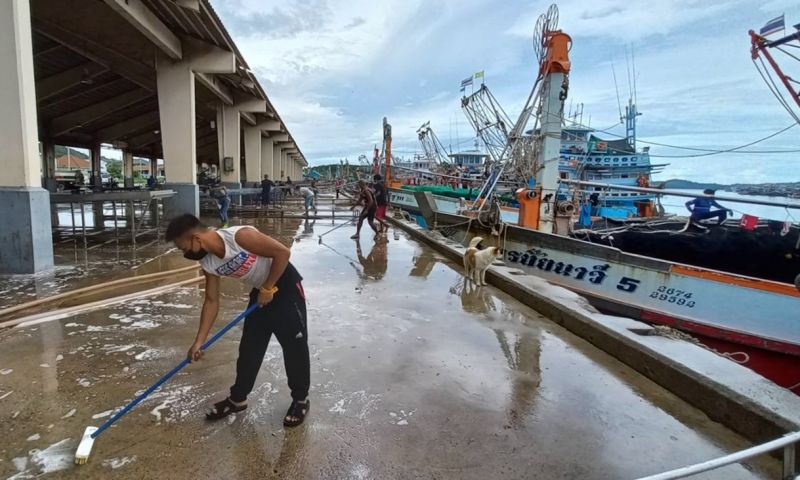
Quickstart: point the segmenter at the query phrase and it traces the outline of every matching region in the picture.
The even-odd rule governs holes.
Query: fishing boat
[[[532,181],[513,192],[519,209],[502,208],[491,194],[493,185],[484,185],[471,207],[464,200],[422,191],[390,188],[390,202],[413,215],[420,224],[464,244],[476,236],[484,237],[484,245],[494,245],[503,248],[505,264],[519,268],[519,274],[533,275],[583,295],[599,310],[673,328],[689,334],[706,347],[736,362],[747,366],[789,390],[800,395],[800,282],[761,278],[633,252],[572,235],[576,210],[586,207],[588,186],[580,189],[581,196],[565,195],[570,177],[552,166],[556,158],[563,166],[562,129],[565,92],[569,70],[569,36],[556,29],[554,6],[538,22],[535,43],[540,64],[539,77],[521,118],[509,135],[507,144],[488,184],[497,184],[504,169],[524,167],[532,176]],[[648,201],[657,193],[647,187],[617,185],[631,202]],[[586,157],[592,159],[590,164],[605,164],[606,155],[593,155],[591,132],[567,132],[587,144]],[[532,129],[532,144],[512,132],[523,130],[527,121],[525,111],[532,117],[536,111],[538,128]],[[622,159],[623,151],[606,146],[606,153],[612,148],[611,164],[615,155]],[[626,153],[629,167],[636,153],[634,149]],[[800,236],[796,228],[789,234]],[[604,184],[606,191],[615,185]]]

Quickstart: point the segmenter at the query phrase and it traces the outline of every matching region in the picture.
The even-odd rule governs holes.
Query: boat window
[[[620,158],[617,157],[613,158],[613,161],[616,163],[620,162],[619,161],[619,159]]]
[[[622,174],[621,173],[620,178],[629,178],[629,175],[627,174]]]

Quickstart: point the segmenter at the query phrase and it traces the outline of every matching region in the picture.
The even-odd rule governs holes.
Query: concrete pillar
[[[157,55],[157,83],[161,133],[166,181],[165,188],[176,191],[176,195],[164,201],[165,213],[169,218],[184,213],[199,215],[199,188],[196,183],[196,141],[195,108],[195,83],[194,74],[187,62],[172,63],[168,57]]]
[[[245,167],[246,179],[247,187],[252,187],[254,183],[259,183],[262,178],[262,167],[261,169],[262,154],[261,150],[262,146],[262,134],[260,128],[248,126],[244,131]]]
[[[43,179],[42,186],[46,189],[52,192],[55,192],[57,188],[55,177],[55,170],[56,166],[55,161],[55,145],[51,142],[43,142],[42,147],[42,171]]]
[[[281,150],[280,146],[273,144],[273,162],[272,179],[276,182],[282,180],[281,175]]]
[[[88,183],[93,186],[98,188],[102,185],[101,170],[101,147],[99,144],[92,147],[90,151],[91,167],[91,178]]]
[[[240,135],[241,129],[240,114],[239,110],[235,106],[222,104],[221,111],[221,118],[222,122],[218,128],[218,136],[221,138],[219,142],[222,149],[222,153],[220,159],[220,172],[221,180],[228,188],[239,188],[241,179],[240,170],[239,166],[241,154],[240,148],[241,144]]]
[[[264,174],[269,175],[274,182],[273,173],[273,141],[267,138],[263,137],[261,139],[261,166],[262,180]]]
[[[291,176],[290,172],[288,171],[288,167],[287,154],[286,150],[282,149],[280,158],[281,160],[281,177],[288,180]],[[294,179],[291,180],[294,181]]]
[[[122,162],[124,183],[125,188],[131,188],[134,186],[133,179],[133,155],[131,151],[123,150]]]
[[[157,180],[158,176],[158,164],[157,157],[153,156],[151,156],[149,160],[150,160],[150,172],[151,176],[154,176]]]
[[[2,225],[0,237],[0,273],[5,274],[38,272],[53,267],[53,249],[50,216],[50,193],[42,188],[38,141],[36,99],[29,0],[5,0],[0,3],[0,63],[5,67],[0,70],[0,143],[0,218]]]

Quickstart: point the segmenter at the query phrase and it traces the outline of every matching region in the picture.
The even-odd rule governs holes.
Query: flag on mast
[[[474,79],[477,80],[478,78],[483,79],[484,77],[484,70],[483,70],[476,72],[474,75]]]
[[[473,77],[471,76],[467,78],[463,80],[462,80],[460,88],[461,91],[464,92],[466,87],[469,86],[473,85]]]
[[[781,15],[770,20],[760,29],[759,34],[762,36],[766,36],[776,32],[781,31],[785,29],[785,21],[784,14]]]

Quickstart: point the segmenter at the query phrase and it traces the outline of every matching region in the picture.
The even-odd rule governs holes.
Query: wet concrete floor
[[[494,287],[466,288],[457,266],[397,231],[385,241],[349,240],[354,228],[348,225],[325,236],[321,246],[316,236],[331,228],[331,221],[309,222],[244,219],[292,244],[293,260],[305,279],[309,310],[309,333],[312,356],[312,410],[304,426],[284,430],[281,421],[290,400],[279,345],[272,341],[248,409],[215,424],[202,418],[208,404],[224,398],[233,378],[240,329],[236,329],[211,348],[201,362],[190,366],[96,440],[89,464],[73,466],[74,450],[86,425],[97,425],[179,361],[194,338],[203,290],[188,288],[44,324],[0,332],[0,478],[133,478],[137,479],[262,478],[442,479],[446,478],[629,479],[747,448],[751,444],[642,376]],[[775,461],[763,460],[746,466],[736,465],[699,478],[739,479],[775,477]],[[225,280],[218,327],[245,307],[246,291],[239,285]],[[183,262],[174,252],[166,262]]]

